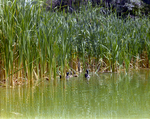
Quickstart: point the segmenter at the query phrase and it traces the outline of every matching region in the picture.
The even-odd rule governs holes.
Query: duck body
[[[74,74],[73,77],[78,77],[78,75],[76,74]]]
[[[77,73],[74,71],[73,74],[74,72],[73,77],[78,77]]]
[[[85,78],[89,78],[91,77],[87,74],[85,74]]]
[[[86,69],[85,78],[89,80],[90,77],[88,69],[87,71]]]

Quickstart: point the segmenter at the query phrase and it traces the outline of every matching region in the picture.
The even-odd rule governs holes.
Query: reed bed
[[[52,79],[56,80],[57,76],[61,74],[64,80],[66,72],[71,70],[75,72],[79,72],[83,71],[87,68],[94,72],[118,72],[123,69],[127,72],[133,68],[149,68],[150,54],[150,20],[148,16],[137,17],[135,20],[129,17],[125,19],[117,18],[116,14],[114,13],[107,15],[102,14],[99,7],[92,8],[90,5],[86,8],[82,7],[78,12],[68,13],[64,11],[60,12],[56,12],[46,11],[41,5],[42,2],[38,2],[37,4],[33,5],[23,4],[16,0],[12,1],[6,1],[1,4],[0,9],[0,79],[1,83],[5,82],[6,86],[15,85],[15,83],[20,84],[24,83],[33,84],[37,81],[40,81],[45,79]]]

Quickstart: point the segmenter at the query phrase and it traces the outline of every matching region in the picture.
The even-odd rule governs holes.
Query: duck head
[[[88,71],[90,70],[86,69],[87,74],[90,72]]]
[[[67,72],[66,75],[69,76],[69,72]]]

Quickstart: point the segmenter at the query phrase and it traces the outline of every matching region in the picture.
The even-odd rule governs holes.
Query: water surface
[[[53,81],[46,81],[38,86],[27,87],[29,86],[11,88],[5,89],[7,88],[0,87],[0,118],[60,118],[149,118],[150,116],[150,74],[150,70],[142,70],[138,71],[133,71],[127,75],[124,73],[116,74],[118,73],[109,73],[94,75],[91,74],[91,77],[89,82],[84,79],[82,75],[78,78],[72,78],[68,81],[61,81],[59,79],[55,85]]]

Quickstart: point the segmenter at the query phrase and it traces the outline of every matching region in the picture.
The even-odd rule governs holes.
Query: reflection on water
[[[78,78],[73,78],[68,81],[59,81],[58,79],[57,85],[53,85],[53,81],[44,83],[39,86],[35,87],[20,87],[9,89],[7,89],[0,87],[0,118],[14,118],[18,117],[22,118],[41,118],[39,117],[51,118],[109,118],[123,117],[130,118],[149,118],[150,116],[150,81],[149,83],[150,77],[150,70],[143,70],[139,71],[134,71],[128,75],[122,74],[109,73],[96,75],[91,76],[89,83],[81,76]]]

